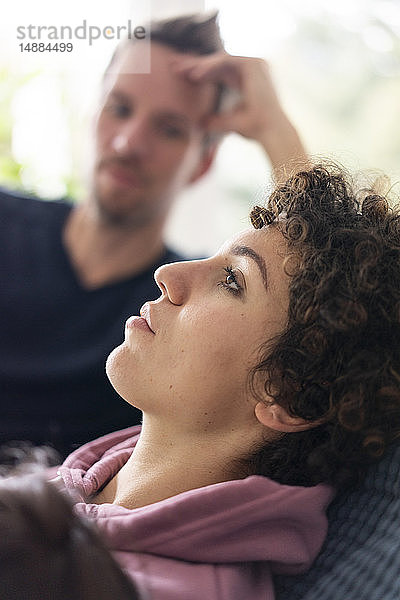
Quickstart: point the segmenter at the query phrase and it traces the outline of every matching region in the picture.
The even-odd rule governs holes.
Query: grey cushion
[[[329,522],[328,536],[321,553],[310,570],[304,576],[288,577],[279,576],[275,579],[277,600],[400,600],[400,447],[396,446],[380,463],[370,468],[366,480],[361,488],[338,498],[333,502],[328,512]]]

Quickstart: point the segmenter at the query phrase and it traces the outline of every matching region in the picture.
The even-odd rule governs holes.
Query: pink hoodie
[[[263,476],[254,476],[195,489],[147,506],[132,510],[110,504],[90,504],[90,497],[115,475],[130,456],[140,433],[140,427],[134,427],[102,437],[80,448],[68,457],[58,472],[66,487],[78,493],[83,501],[76,504],[78,512],[94,519],[118,561],[134,580],[144,600],[274,600],[272,573],[298,573],[307,569],[319,551],[326,534],[327,526],[325,510],[333,495],[331,488],[325,484],[307,488],[281,485]]]

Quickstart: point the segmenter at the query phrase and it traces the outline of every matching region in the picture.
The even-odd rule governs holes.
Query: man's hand
[[[268,64],[263,59],[235,56],[223,52],[206,56],[181,58],[174,65],[174,70],[195,83],[213,83],[228,93],[222,93],[222,104],[216,112],[208,117],[205,127],[211,132],[218,133],[236,132],[247,138],[255,140],[261,144],[266,152],[279,179],[287,176],[287,170],[307,165],[307,155],[298,135],[282,108],[270,76]],[[224,106],[224,96],[227,102],[230,106]]]
[[[226,53],[220,53],[207,56],[184,58],[176,62],[175,69],[190,80],[197,83],[213,83],[235,92],[238,100],[234,106],[210,117],[206,127],[212,131],[224,133],[234,131],[248,138],[259,140],[274,126],[282,111],[271,80],[267,63],[263,59],[232,56]]]

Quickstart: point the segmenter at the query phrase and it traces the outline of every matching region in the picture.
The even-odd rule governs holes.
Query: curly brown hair
[[[400,437],[400,213],[390,207],[385,197],[377,194],[355,191],[346,174],[340,167],[318,165],[310,170],[297,173],[272,193],[266,209],[255,208],[252,212],[252,224],[258,228],[270,223],[281,230],[289,248],[285,266],[290,275],[288,324],[283,333],[263,347],[260,362],[251,372],[251,384],[254,392],[256,378],[262,377],[265,392],[292,415],[314,422],[322,419],[322,424],[304,432],[288,434],[254,454],[251,470],[287,484],[308,486],[327,480],[339,488],[359,482],[369,463],[381,457],[388,445]]]

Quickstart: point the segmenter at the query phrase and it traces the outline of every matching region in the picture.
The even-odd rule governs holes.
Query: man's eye
[[[118,118],[125,118],[129,117],[131,113],[131,109],[128,105],[122,104],[111,104],[107,106],[108,113],[109,112],[114,116]]]
[[[226,274],[225,279],[219,282],[219,285],[235,295],[239,295],[242,293],[243,289],[238,280],[236,273],[232,267],[225,267],[224,270]]]
[[[160,133],[166,137],[170,139],[182,139],[186,137],[186,131],[181,127],[176,126],[165,123],[161,123],[158,128]]]

